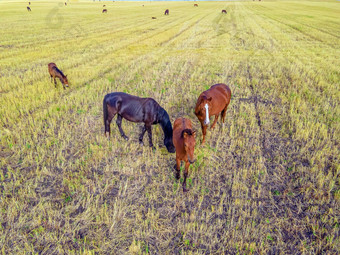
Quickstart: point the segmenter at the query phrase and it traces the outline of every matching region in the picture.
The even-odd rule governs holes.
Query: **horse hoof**
[[[189,191],[189,190],[183,187],[183,192],[185,193]]]
[[[124,139],[127,141],[130,139],[126,136],[124,136]]]
[[[143,141],[141,141],[138,143],[142,146],[144,146],[144,145]]]

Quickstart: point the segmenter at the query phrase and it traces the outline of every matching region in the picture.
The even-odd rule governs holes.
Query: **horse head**
[[[196,131],[194,131],[190,129],[186,129],[182,131],[182,135],[184,143],[184,148],[189,162],[192,164],[196,161],[194,158],[194,152],[196,141],[195,139],[196,135]]]
[[[63,77],[63,84],[67,87],[69,87],[68,78],[67,80],[67,75]]]
[[[195,109],[195,114],[198,118],[200,120],[204,120],[204,125],[209,125],[210,122],[209,117],[210,117],[209,112],[211,108],[211,105],[212,97],[208,97],[204,95],[199,99]]]

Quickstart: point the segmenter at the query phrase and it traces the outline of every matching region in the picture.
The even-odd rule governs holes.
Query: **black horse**
[[[164,15],[169,15],[169,9],[166,9],[164,13]]]
[[[164,133],[164,144],[169,152],[173,153],[175,152],[175,148],[173,144],[173,132],[168,113],[152,98],[141,98],[121,92],[115,92],[105,95],[103,102],[103,110],[105,130],[105,134],[108,138],[110,135],[110,124],[115,115],[118,114],[116,122],[122,137],[126,140],[128,139],[121,127],[122,119],[125,119],[132,122],[144,122],[145,124],[139,137],[139,141],[143,146],[143,138],[146,131],[148,132],[149,138],[149,145],[154,148],[152,141],[152,132],[151,125],[160,124]]]

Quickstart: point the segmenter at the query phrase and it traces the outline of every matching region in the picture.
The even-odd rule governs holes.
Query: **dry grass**
[[[2,2],[0,6],[0,133],[0,246],[2,254],[285,254],[339,254],[339,120],[340,12],[339,4],[334,1],[248,2],[200,2],[196,9],[191,2],[70,2],[67,7],[54,2],[32,1],[30,14],[26,9],[26,2]],[[174,173],[175,155],[168,153],[162,143],[162,132],[159,126],[153,126],[155,150],[137,145],[140,126],[124,121],[122,126],[131,140],[127,143],[119,136],[116,124],[112,124],[113,136],[109,142],[103,137],[102,100],[106,92],[121,91],[156,99],[168,112],[172,121],[179,116],[189,117],[200,134],[199,123],[192,112],[197,98],[203,90],[218,82],[224,82],[231,87],[233,95],[227,114],[226,124],[208,132],[206,147],[197,144],[196,153],[197,161],[191,168],[188,182],[189,192],[184,195]],[[56,90],[48,77],[47,65],[53,61],[68,75],[71,88],[64,91],[60,83]],[[103,3],[107,4],[108,14],[101,13]],[[171,11],[169,16],[162,15],[166,7]],[[219,14],[223,8],[229,10],[227,15]]]

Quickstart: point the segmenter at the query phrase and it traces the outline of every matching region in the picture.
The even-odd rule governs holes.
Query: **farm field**
[[[0,252],[4,254],[339,254],[339,212],[340,192],[339,188],[340,78],[340,3],[336,1],[288,1],[196,2],[199,6],[193,7],[194,2],[115,2],[69,1],[67,6],[58,1],[31,1],[31,13],[26,10],[27,2],[0,1]],[[114,119],[111,125],[111,139],[105,139],[102,108],[104,95],[117,90],[142,97],[153,97],[168,113],[172,123],[180,116],[190,118],[197,133],[195,153],[197,161],[191,166],[187,182],[188,192],[183,193],[180,180],[175,179],[175,154],[168,153],[163,143],[163,133],[160,125],[152,126],[155,150],[137,143],[142,125],[123,120],[123,128],[130,140],[126,141],[121,137]],[[218,122],[214,130],[208,129],[205,146],[201,146],[202,130],[193,110],[200,93],[216,83],[225,83],[231,88],[232,96],[224,125]],[[70,86],[65,91],[59,81],[56,89],[50,79],[47,66],[54,61],[68,78]],[[170,15],[164,16],[164,9],[169,9]],[[102,13],[104,3],[108,12]]]

